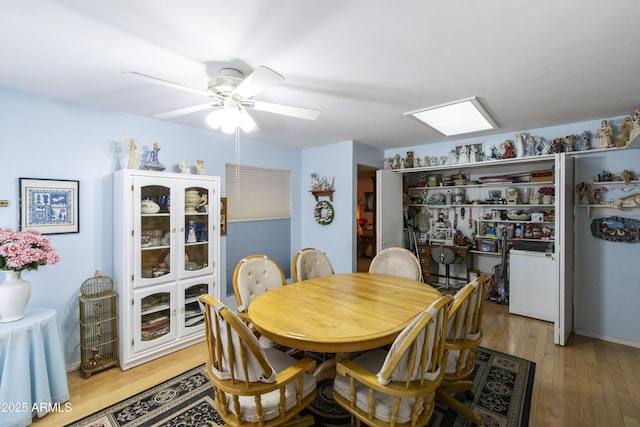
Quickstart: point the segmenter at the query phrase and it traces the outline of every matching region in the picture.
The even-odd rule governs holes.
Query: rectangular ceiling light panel
[[[443,134],[449,136],[481,131],[485,130],[499,128],[475,97],[466,99],[438,106],[406,113],[406,115],[416,119]]]

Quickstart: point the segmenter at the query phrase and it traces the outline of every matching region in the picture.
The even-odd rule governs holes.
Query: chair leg
[[[445,390],[437,389],[436,392],[436,398],[446,405],[466,418],[476,425],[480,426],[482,423],[479,415],[474,412],[468,407],[461,402],[455,399],[452,394],[448,394]]]

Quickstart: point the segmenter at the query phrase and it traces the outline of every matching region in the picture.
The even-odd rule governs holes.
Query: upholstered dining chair
[[[234,272],[232,281],[238,309],[238,314],[243,320],[249,324],[250,322],[247,312],[249,305],[254,298],[270,290],[287,284],[285,276],[280,266],[271,258],[265,255],[259,254],[255,254],[246,257],[239,261]]]
[[[454,296],[454,300],[449,311],[446,329],[446,338],[445,347],[447,351],[446,365],[443,380],[436,393],[436,398],[477,425],[481,425],[480,417],[474,412],[455,398],[454,394],[463,391],[471,391],[473,387],[473,382],[465,379],[472,371],[475,365],[475,356],[476,350],[482,338],[482,330],[481,325],[484,309],[484,302],[487,298],[490,275],[483,274],[459,290]]]
[[[296,252],[293,259],[291,268],[292,270],[293,281],[296,282],[305,280],[321,276],[333,274],[334,271],[330,261],[324,252],[321,251],[314,248],[305,248]]]
[[[312,373],[316,365],[314,360],[307,357],[297,360],[283,352],[273,348],[262,348],[256,337],[236,313],[209,295],[204,295],[199,298],[199,303],[204,315],[208,357],[206,365],[207,374],[214,390],[214,405],[222,419],[230,426],[263,426],[268,427],[285,425],[298,426],[310,426],[314,424],[313,416],[297,417],[299,413],[315,399],[317,385]]]
[[[405,248],[399,247],[390,247],[384,249],[375,256],[370,264],[369,273],[378,273],[399,276],[419,281],[422,281],[422,271],[419,260],[413,253]]]
[[[452,297],[447,295],[438,299],[421,313],[400,333],[388,351],[381,348],[369,351],[352,360],[342,360],[337,362],[333,396],[336,403],[349,412],[358,424],[362,422],[369,426],[392,427],[424,426],[429,422],[435,406],[435,390],[440,385],[444,371],[444,346],[446,317]]]

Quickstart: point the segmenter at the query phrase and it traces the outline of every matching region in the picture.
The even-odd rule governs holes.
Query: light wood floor
[[[530,422],[530,426],[601,427],[640,426],[640,349],[606,342],[577,335],[573,335],[566,347],[553,345],[553,325],[546,322],[510,315],[506,306],[488,302],[485,314],[483,346],[527,359],[536,362],[536,368]],[[124,372],[116,367],[95,374],[86,380],[77,372],[69,373],[69,379],[71,411],[48,414],[41,419],[33,419],[36,427],[64,425],[103,408],[205,362],[205,345],[200,344]]]

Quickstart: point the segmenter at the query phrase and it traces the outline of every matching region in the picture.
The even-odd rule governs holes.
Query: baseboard
[[[80,369],[80,362],[77,362],[70,365],[66,365],[66,372],[69,373]]]
[[[630,341],[604,335],[591,333],[577,329],[573,332],[579,335],[614,343],[628,346],[636,348],[640,348],[640,342]]]

